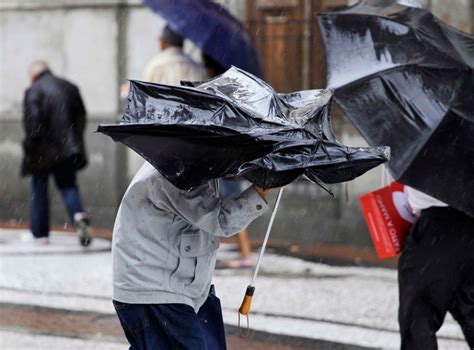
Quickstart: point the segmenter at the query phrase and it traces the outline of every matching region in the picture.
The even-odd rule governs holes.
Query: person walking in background
[[[398,263],[399,297],[399,321],[401,337],[401,350],[421,349],[433,350],[438,348],[436,334],[441,327],[448,311],[460,325],[470,349],[474,349],[474,218],[471,217],[420,191],[407,187],[408,201],[414,213],[419,216],[406,239],[404,248]]]
[[[179,86],[182,80],[189,81],[202,81],[207,78],[206,71],[202,65],[196,62],[189,56],[183,52],[183,47],[184,39],[167,25],[163,30],[160,36],[159,43],[160,51],[147,64],[143,73],[142,79],[149,82]],[[134,152],[129,152],[129,175],[131,178],[143,164],[143,158]],[[129,83],[121,85],[121,96],[128,96]]]
[[[91,243],[92,235],[89,223],[89,217],[83,209],[76,180],[76,172],[87,165],[83,136],[86,120],[86,111],[78,89],[75,85],[63,79],[56,77],[49,69],[47,62],[42,60],[37,60],[30,65],[29,72],[31,85],[25,92],[24,101],[23,124],[25,135],[23,143],[24,155],[21,172],[23,176],[31,175],[32,194],[31,201],[31,230],[35,242],[43,244],[49,243],[49,212],[48,179],[51,174],[61,194],[71,220],[78,229],[78,234],[81,245],[87,246]]]
[[[203,66],[196,62],[189,56],[183,52],[184,39],[178,34],[171,30],[169,26],[165,26],[160,36],[159,42],[160,52],[155,55],[147,64],[142,75],[142,80],[150,82],[171,85],[180,85],[181,80],[192,81],[201,81],[207,79],[206,71]],[[129,82],[120,85],[120,98],[126,101],[129,90]]]
[[[183,38],[172,30],[169,26],[165,26],[160,38],[160,52],[154,56],[146,66],[143,76],[145,81],[170,85],[180,85],[180,80],[195,81],[201,81],[206,79],[206,72],[203,66],[196,62],[190,57],[183,52]]]

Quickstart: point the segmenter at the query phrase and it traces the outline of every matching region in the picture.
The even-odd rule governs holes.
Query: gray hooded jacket
[[[239,232],[268,208],[266,203],[251,186],[236,198],[229,198],[221,201],[210,184],[203,185],[189,192],[178,189],[168,181],[148,163],[145,163],[135,176],[125,194],[117,214],[113,232],[113,298],[119,302],[145,304],[178,303],[190,305],[197,311],[207,298],[208,293],[216,260],[216,251],[219,245],[218,236],[227,237]]]

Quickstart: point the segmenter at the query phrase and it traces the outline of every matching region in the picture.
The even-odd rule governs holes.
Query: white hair
[[[30,64],[29,71],[30,76],[35,77],[36,77],[44,71],[48,69],[49,69],[49,67],[47,61],[43,60],[35,60]]]

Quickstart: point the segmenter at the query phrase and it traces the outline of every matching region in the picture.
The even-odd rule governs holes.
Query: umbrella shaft
[[[252,279],[250,285],[250,286],[254,286],[254,283],[256,279],[260,266],[262,259],[271,230],[279,205],[281,197],[283,192],[283,188],[281,188],[278,193],[277,199],[272,213],[263,243],[261,248],[257,262]]]

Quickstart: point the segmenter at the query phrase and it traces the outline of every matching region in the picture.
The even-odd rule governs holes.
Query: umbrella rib
[[[425,67],[424,66],[414,63],[406,63],[408,64],[403,64],[398,66],[389,68],[382,71],[375,72],[371,74],[362,77],[340,86],[335,87],[331,87],[332,90],[336,90],[345,87],[349,87],[355,84],[369,80],[375,77],[384,75],[410,66],[423,67]],[[460,69],[452,68],[442,68],[438,70],[449,71],[455,71]]]
[[[166,88],[167,91],[171,88],[175,90],[181,90],[188,91],[190,90],[196,93],[199,93],[204,95],[210,97],[222,100],[223,102],[227,102],[229,101],[220,96],[211,93],[206,90],[191,86],[186,86],[180,85],[172,86],[164,84],[158,83],[154,83],[141,80],[137,80],[133,79],[128,81],[136,83],[149,87],[155,87]]]

